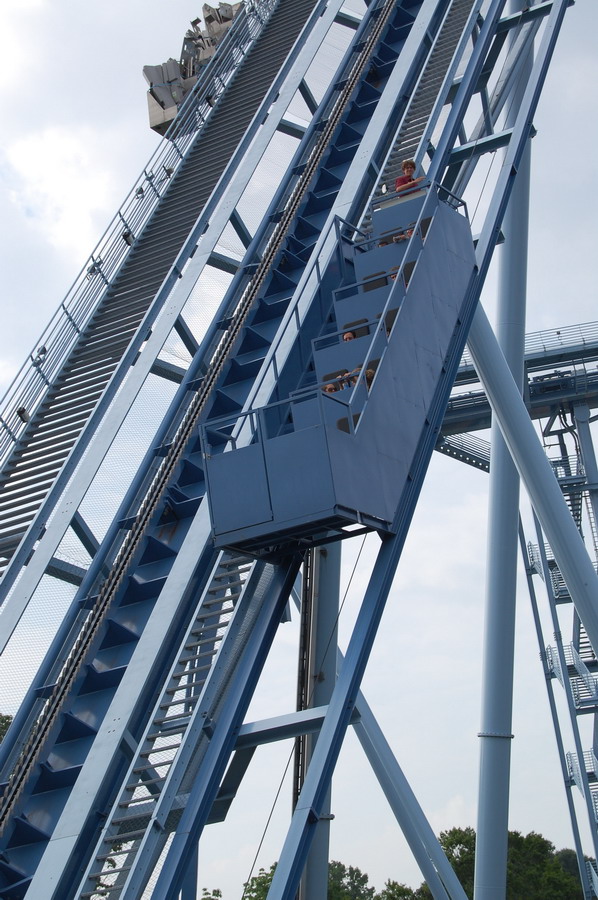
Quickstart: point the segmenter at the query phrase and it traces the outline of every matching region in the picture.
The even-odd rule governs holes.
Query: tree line
[[[538,833],[531,832],[525,836],[516,831],[509,831],[506,900],[584,900],[575,851],[568,849],[556,851],[553,844]],[[369,877],[358,868],[335,861],[330,861],[327,900],[433,900],[433,895],[424,881],[416,890],[390,878],[380,892],[369,883]],[[472,827],[451,829],[440,834],[439,841],[468,898],[473,898],[475,846],[475,832]],[[262,869],[244,885],[242,900],[265,900],[276,867],[274,863],[268,871]],[[203,888],[202,900],[224,900],[221,891]]]
[[[508,847],[506,900],[584,900],[575,851],[566,848],[556,851],[554,845],[540,834],[532,832],[525,836],[516,831],[509,831]],[[424,881],[416,890],[390,878],[380,892],[370,885],[368,875],[356,867],[345,865],[337,860],[329,863],[327,900],[433,900],[432,893]],[[439,841],[468,898],[473,898],[475,849],[475,831],[472,827],[455,828],[440,833]],[[262,869],[245,884],[241,900],[265,900],[276,867],[274,863],[268,871]],[[202,888],[202,900],[224,900],[221,890]],[[0,714],[0,743],[13,719],[11,715]]]

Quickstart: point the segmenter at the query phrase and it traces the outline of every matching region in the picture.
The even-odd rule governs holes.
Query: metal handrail
[[[277,0],[247,0],[207,66],[186,98],[163,140],[144,168],[80,272],[66,296],[0,401],[0,467],[25,429],[28,419],[33,415],[95,311],[101,299],[121,269],[122,265],[169,185],[195,138],[210,116],[251,44],[261,32]]]
[[[579,789],[583,792],[583,782],[581,776],[581,770],[577,754],[569,751],[566,754],[567,767],[569,776]]]
[[[577,345],[586,346],[596,346],[598,342],[598,322],[590,322],[556,329],[544,330],[527,334],[525,338],[525,356],[529,356],[534,354]],[[473,367],[473,361],[467,349],[463,353],[460,367]]]
[[[564,679],[557,648],[550,646],[547,646],[545,651],[546,655],[546,661],[548,672],[555,675],[561,684],[564,686]]]
[[[584,685],[591,697],[598,695],[598,681],[589,671],[586,665],[580,656],[573,644],[570,644],[565,647],[565,655],[568,665],[573,665],[577,675]]]
[[[570,387],[574,388],[576,393],[583,394],[591,387],[595,388],[598,383],[598,373],[594,372],[588,373],[584,369],[576,370],[573,372],[563,373],[561,379],[570,378]],[[449,403],[449,409],[461,409],[471,407],[475,407],[481,403],[487,402],[486,395],[484,390],[476,390],[452,394]],[[531,384],[532,389],[538,385],[532,381]]]
[[[527,545],[528,563],[530,568],[544,580],[544,573],[540,551],[538,545],[529,541]]]
[[[556,477],[561,481],[564,479],[585,479],[585,471],[582,458],[580,454],[572,454],[567,456],[563,456],[556,458],[549,458],[549,462],[553,470]]]
[[[583,753],[584,764],[586,773],[595,775],[598,775],[598,761],[595,754],[593,749],[589,749]]]
[[[306,400],[311,394],[319,397],[320,402],[336,402],[345,408],[352,434],[354,428],[351,414],[356,404],[361,412],[367,402],[366,373],[369,363],[375,356],[381,339],[384,345],[379,355],[380,362],[384,355],[389,337],[386,333],[385,318],[393,302],[389,297],[378,319],[366,324],[372,325],[368,350],[364,354],[364,360],[354,383],[343,397],[338,393],[323,395],[320,386],[308,386],[297,396],[270,403],[260,409],[228,414],[210,422],[206,429],[214,433],[235,423],[235,428],[226,436],[222,430],[220,437],[236,447],[240,435],[248,436],[242,424],[249,418],[258,414],[257,423],[263,422],[264,411]],[[287,345],[291,327],[297,332],[301,326],[299,313],[305,293],[309,288],[310,274],[320,266],[319,254],[315,253],[307,266],[303,279],[303,289],[295,295],[286,313],[287,319],[285,328],[281,328],[271,345],[269,353],[270,361],[263,375],[263,381],[271,371],[275,376],[278,368],[277,350]],[[442,187],[435,183],[430,185],[427,196],[413,228],[413,235],[407,247],[412,247],[413,238],[420,232],[422,220],[434,212],[436,203],[441,202],[437,196]],[[336,216],[319,238],[320,247],[324,247],[333,229],[339,238]],[[404,269],[407,252],[396,274],[395,284],[402,283],[403,291],[407,291],[408,286],[404,279]],[[353,289],[366,282],[355,282],[332,293],[336,294]],[[333,333],[314,339],[314,345],[320,340],[335,338]],[[467,215],[466,204],[454,197],[462,208]],[[355,227],[348,224],[348,230],[354,233]],[[204,444],[209,448],[209,437]],[[422,241],[421,253],[425,246]],[[336,333],[341,334],[344,329]]]
[[[591,884],[598,897],[598,873],[596,869],[595,863],[590,860],[586,860],[586,870],[590,875]]]
[[[470,434],[450,435],[450,445],[456,448],[462,449],[463,451],[472,453],[489,461],[490,459],[490,443],[482,439],[477,438]]]
[[[595,558],[598,558],[598,529],[593,505],[591,501],[589,493],[585,491],[584,496],[586,512],[590,528],[590,531]]]

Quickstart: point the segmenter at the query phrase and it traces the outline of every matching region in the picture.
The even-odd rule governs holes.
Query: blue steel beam
[[[51,876],[54,881],[58,875],[56,864],[56,848],[60,847],[63,854],[67,844],[72,843],[72,836],[77,832],[77,828],[74,824],[75,819],[85,816],[85,810],[74,796],[68,803],[64,816],[64,823],[59,826],[55,838],[55,842],[47,857],[51,862],[48,870],[46,861],[41,867],[36,877],[37,883],[44,886],[48,884],[44,872],[48,878],[50,873],[55,873]],[[191,545],[197,555],[198,537],[205,524],[205,516],[200,516],[197,523],[193,523],[184,552],[179,551],[172,574],[172,585],[170,590],[164,589],[160,598],[159,605],[171,602],[172,595],[169,602],[168,597],[172,590],[176,591],[176,585],[182,584],[182,572],[192,561],[186,551]],[[127,671],[121,685],[120,700],[129,706],[128,712],[123,706],[120,713],[116,717],[121,724],[118,728],[114,728],[111,723],[107,723],[114,754],[118,749],[124,737],[123,727],[126,732],[126,723],[132,714],[130,706],[134,692],[125,689],[125,684],[129,682],[129,678],[134,678],[137,684],[141,683],[139,672],[133,667],[130,676]],[[101,770],[95,763],[93,753],[85,765],[86,776],[78,784],[78,790],[83,790],[86,796],[95,796],[102,786],[96,781],[103,776]],[[149,642],[157,637],[154,629],[149,629],[140,641],[138,662],[147,667],[155,656],[156,648],[148,652]],[[190,569],[185,576],[187,583],[193,578]],[[99,741],[102,748],[101,752],[105,755],[106,745]],[[149,463],[151,470],[153,464],[150,457]],[[142,643],[145,649],[141,654]],[[100,564],[94,560],[96,567]],[[192,545],[188,544],[192,537]],[[95,787],[90,783],[95,781]],[[198,533],[195,528],[200,528]],[[175,577],[175,568],[177,572]]]
[[[548,418],[562,407],[569,408],[582,398],[593,409],[598,406],[598,374],[572,369],[570,365],[562,370],[556,367],[545,377],[528,378],[526,386],[526,399],[529,414],[532,419]],[[448,435],[490,428],[492,410],[484,390],[470,392],[462,393],[455,392],[451,398],[443,424],[443,434]]]
[[[531,52],[536,34],[540,26],[540,19],[535,19],[521,27],[509,47],[507,55],[491,94],[487,111],[481,115],[469,138],[468,144],[476,143],[491,135],[494,129],[494,125],[520,78],[520,68],[527,53]],[[463,192],[473,172],[477,155],[473,154],[470,160],[463,161],[459,166],[449,166],[443,179],[444,185],[458,194]],[[497,44],[501,42],[495,41],[491,48],[482,71],[488,66],[488,59],[498,54]]]
[[[329,782],[348,722],[348,718],[371,648],[376,629],[400,554],[402,542],[399,533],[382,544],[356,623],[343,669],[340,674],[298,807],[294,815],[269,892],[269,900],[291,900],[299,880],[324,792]],[[530,135],[532,114],[535,110],[566,5],[564,1],[554,5],[545,34],[520,111],[478,248],[479,273],[471,293],[478,296],[487,272],[519,162]],[[518,425],[526,418],[525,432],[533,428],[520,397],[514,398],[517,390],[491,332],[479,310],[476,317],[475,339],[470,348],[479,373],[491,348],[493,352],[494,370],[489,374],[498,398],[499,387],[495,372],[500,370],[503,378],[509,377],[509,406],[515,408]],[[483,62],[483,55],[474,52],[447,123],[447,128],[432,163],[431,172],[436,175],[456,138],[467,100],[465,88],[468,78],[475,84]],[[583,571],[582,579],[576,578],[583,621],[589,620],[589,635],[598,637],[598,619],[586,600],[589,585],[595,591],[596,577],[583,546],[574,554]],[[550,470],[550,494],[555,497],[554,512],[562,528],[568,532],[568,545],[579,549],[579,537],[554,478]],[[487,50],[503,4],[493,3],[477,45]],[[540,455],[542,472],[550,468],[534,434],[533,450],[527,454],[538,464]],[[515,441],[510,439],[514,432],[513,427],[506,438],[513,452]],[[528,467],[522,475],[527,484],[531,474]],[[531,498],[534,502],[541,491],[534,491]],[[543,477],[543,488],[547,489],[548,477]],[[567,524],[562,521],[566,515],[570,518]],[[504,429],[505,417],[499,416]]]
[[[6,597],[19,574],[19,593],[9,596],[3,615],[3,631],[0,637],[0,653],[5,646],[70,524],[73,509],[77,509],[135,398],[148,376],[224,229],[286,111],[317,51],[334,21],[343,0],[334,0],[330,3],[321,0],[311,21],[309,34],[305,33],[285,62],[263,102],[262,109],[268,116],[258,114],[230,161],[217,190],[206,204],[177,259],[173,290],[168,279],[157,296],[157,303],[169,296],[166,306],[148,338],[146,328],[142,329],[121,362],[115,378],[127,377],[124,387],[113,401],[109,390],[100,403],[80,436],[72,456],[37,514],[41,524],[33,524],[3,576],[0,588],[0,601]],[[84,455],[84,449],[93,436],[95,453]],[[217,325],[213,321],[207,336],[213,340]],[[216,315],[215,320],[224,316],[227,312],[224,304]],[[77,469],[71,481],[70,461]],[[48,525],[52,509],[57,509]],[[142,344],[143,352],[136,357]]]
[[[426,3],[411,28],[403,49],[386,85],[361,142],[359,154],[351,163],[327,219],[320,227],[320,233],[309,264],[299,280],[291,308],[286,312],[285,325],[292,320],[301,323],[313,299],[319,295],[321,274],[325,271],[338,251],[337,238],[337,222],[352,223],[360,220],[375,183],[376,173],[382,166],[392,140],[392,133],[398,126],[405,113],[406,100],[422,64],[422,41],[429,41],[428,29],[440,4]],[[280,347],[274,345],[267,358],[267,362],[245,404],[246,408],[264,405],[270,402],[277,378],[277,374],[288,352],[288,341],[283,341]],[[255,239],[254,249],[258,254],[260,249],[259,237]],[[266,215],[273,215],[272,206]]]
[[[183,316],[178,316],[174,325],[174,329],[181,340],[190,356],[193,358],[196,354],[199,348],[198,343],[193,333],[184,319]]]
[[[314,115],[318,107],[318,104],[314,97],[313,93],[304,79],[299,86],[299,92],[311,114]]]
[[[567,676],[568,663],[553,590],[549,587],[551,583],[551,575],[542,528],[537,515],[534,511],[533,519],[540,559],[540,571],[545,583],[549,601],[550,617],[558,662],[562,676],[562,681],[572,730],[573,742],[578,759],[583,759],[583,747],[576,719],[576,699],[573,692],[571,681]],[[555,734],[563,768],[563,782],[569,788],[573,787],[567,764],[558,723],[555,721]],[[586,773],[586,790],[582,791],[584,805],[589,821],[596,823],[592,797],[590,792]],[[541,649],[543,662],[549,674],[554,674],[554,663],[549,667],[547,661],[547,643],[542,639]],[[595,825],[591,830],[591,837],[594,853],[598,852],[598,832]],[[569,811],[574,832],[579,840],[576,824],[575,809]],[[535,615],[536,627],[541,635],[541,624]],[[583,860],[583,853],[578,853],[578,861]],[[554,697],[551,701],[551,709],[554,704]],[[570,789],[567,793],[570,804]],[[552,715],[555,720],[558,713]]]
[[[99,548],[99,542],[79,512],[76,512],[73,517],[71,525],[74,532],[81,542],[84,548],[91,557],[94,557]]]
[[[317,706],[327,704],[332,693],[336,677],[341,566],[341,546],[338,542],[313,549],[310,553],[311,559],[304,564],[303,621],[308,617],[309,624],[300,653],[305,662],[298,679],[298,705]],[[310,900],[327,894],[330,847],[331,809],[331,788],[330,786],[322,808],[316,837],[308,854],[299,892],[299,900]],[[295,781],[293,789],[293,799],[301,787],[318,739],[318,732],[303,737],[295,749]],[[309,580],[305,583],[307,569]]]
[[[464,900],[465,895],[435,835],[415,797],[363,694],[359,693],[350,721],[395,816],[429,885],[434,886],[438,897],[447,897],[442,881],[450,886],[450,896]],[[312,708],[269,719],[246,723],[240,729],[235,748],[238,752],[253,749],[263,744],[319,732],[328,709],[327,705]],[[342,669],[343,658],[339,651],[337,668]],[[437,874],[441,873],[442,882]]]
[[[218,718],[200,769],[193,783],[187,804],[152,893],[153,900],[166,900],[174,895],[181,885],[181,874],[189,864],[201,832],[208,818],[226,767],[226,763],[234,747],[236,736],[282,616],[300,565],[300,560],[295,558],[273,567],[273,582],[261,596],[252,598],[252,602],[261,601],[261,607],[257,621],[243,657],[236,666],[233,681],[218,712]],[[135,896],[135,884],[130,884],[131,896]]]
[[[64,582],[79,586],[82,582],[87,570],[77,565],[55,557],[51,562],[48,568],[48,574]]]
[[[123,511],[118,514],[105,541],[107,546],[114,542],[120,527],[119,520],[127,520],[132,514],[128,509],[132,507],[136,498],[143,495],[143,485],[148,483],[156,466],[156,454],[162,446],[170,441],[185,408],[189,392],[194,386],[194,380],[201,377],[205,355],[212,353],[212,349],[220,338],[219,321],[227,312],[227,297],[222,305],[204,339],[197,355],[185,378],[180,390],[171,407],[171,418],[165,418],[153,443],[153,447],[148,452],[131,487],[128,492],[122,507]],[[88,577],[90,585],[97,576],[99,569],[99,561],[95,560]],[[196,265],[197,253],[188,267],[188,272]],[[415,52],[418,45],[418,37],[410,44]],[[133,379],[141,364],[139,360],[132,374]],[[154,340],[157,331],[149,339],[148,344]],[[28,567],[27,574],[34,565],[33,560]],[[272,206],[279,202],[275,196]],[[158,338],[160,344],[163,339],[161,334]],[[58,652],[54,649],[51,656]],[[419,30],[426,27],[419,25]],[[286,190],[283,184],[281,191]],[[186,286],[185,292],[191,289]],[[98,437],[103,437],[104,431]],[[316,130],[312,127],[312,133]]]
[[[435,149],[427,174],[429,179],[433,181],[440,180],[440,176],[446,168],[453,148],[457,140],[460,128],[463,121],[468,104],[477,84],[483,66],[495,36],[496,28],[506,0],[492,0],[486,13],[486,17],[475,44],[464,74],[452,104],[444,129]]]
[[[343,25],[352,29],[357,30],[363,18],[346,10],[341,10],[337,15],[335,21],[339,24]]]
[[[186,371],[183,367],[165,361],[158,358],[153,365],[151,371],[154,374],[169,381],[179,384],[183,381]]]
[[[28,415],[19,423],[19,447],[4,446],[3,500],[20,510],[18,522],[3,521],[1,546],[3,571],[10,563],[11,575],[5,572],[0,592],[2,599],[41,535],[57,497],[76,467],[84,441],[80,432],[92,417],[97,424],[117,392],[168,292],[154,296],[163,281],[172,285],[181,272],[174,259],[184,237],[181,219],[188,225],[193,222],[194,206],[179,202],[177,190],[188,164],[206,135],[198,124],[210,119],[210,130],[222,122],[222,103],[206,104],[206,90],[219,99],[239,58],[250,67],[243,53],[267,20],[273,4],[270,0],[245,6],[184,104],[170,135],[142,175],[92,257],[92,264],[81,272],[72,291],[42,338],[28,375],[23,369],[7,395],[6,404],[12,419],[17,408],[25,407]],[[53,455],[43,454],[45,428],[61,426],[61,441],[53,447]],[[23,470],[27,477],[36,476],[26,509],[19,502],[19,486]],[[173,240],[161,243],[159,254],[152,251],[152,227],[165,228],[167,224]],[[90,388],[81,395],[73,390],[72,375],[83,371]],[[212,169],[203,188],[204,200],[210,187],[215,187],[216,172]],[[24,536],[28,545],[15,554]],[[32,450],[31,459],[21,456],[24,449]],[[124,316],[117,326],[114,321],[120,312]],[[269,24],[277,19],[277,10],[273,11]],[[229,152],[219,162],[224,168]],[[65,401],[68,405],[68,416],[64,416]],[[89,366],[100,358],[101,365]]]
[[[419,866],[423,876],[435,899],[465,900],[466,895],[429,824],[411,788],[364,697],[360,691],[356,704],[358,715],[357,721],[353,723],[354,730],[391,808]]]
[[[252,236],[245,223],[236,209],[231,214],[230,223],[240,239],[244,247],[247,248],[251,244]],[[292,135],[300,139],[302,137],[305,129],[304,128],[300,134]]]
[[[493,153],[509,144],[512,136],[512,129],[505,129],[498,133],[493,133],[489,135],[478,139],[465,142],[452,150],[450,156],[449,165],[458,165],[464,162],[469,162],[472,158],[489,153]]]
[[[588,323],[575,326],[567,326],[528,333],[525,342],[525,365],[527,372],[546,371],[558,368],[565,364],[573,366],[577,361],[582,364],[596,362],[598,358],[598,323]],[[477,382],[478,378],[470,359],[465,355],[459,368],[457,379],[457,383],[464,384]]]
[[[201,823],[199,823],[198,827],[201,827]],[[185,852],[182,847],[181,852]],[[198,799],[198,803],[200,802]],[[181,837],[181,841],[182,843],[182,839]]]
[[[268,895],[269,900],[290,900],[294,897],[330,780],[356,700],[360,684],[401,553],[408,523],[405,518],[408,514],[403,511],[403,532],[387,539],[382,543],[357,619],[341,671],[336,684],[303,787],[279,860]]]
[[[298,123],[293,122],[288,119],[282,119],[277,130],[281,133],[300,140],[302,139],[307,127],[306,125],[302,125]],[[248,247],[248,244],[244,245]]]
[[[596,576],[526,410],[485,315],[480,306],[472,323],[468,345],[479,375],[537,513],[551,544],[593,646],[598,648],[598,616],[595,610],[595,597],[598,586]],[[512,140],[507,151],[477,248],[478,267],[484,276],[488,268],[515,177],[532,127],[532,119],[568,3],[564,0],[554,2],[515,126]]]
[[[590,429],[591,420],[589,407],[586,403],[580,402],[573,405],[574,418],[579,438],[581,454],[586,475],[589,498],[593,511],[594,519],[598,522],[598,466]]]
[[[470,331],[469,346],[477,369],[521,477],[552,548],[577,610],[594,648],[598,647],[598,615],[596,609],[596,597],[598,590],[596,574],[555,478],[551,467],[539,443],[537,435],[494,337],[492,330],[483,312],[479,310]]]

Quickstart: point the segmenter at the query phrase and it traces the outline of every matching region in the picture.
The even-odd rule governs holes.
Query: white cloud
[[[45,240],[59,250],[67,250],[81,257],[89,252],[97,237],[99,212],[104,217],[115,205],[109,170],[103,166],[92,129],[72,126],[68,128],[51,127],[24,136],[9,145],[5,152],[11,172],[9,195],[18,215],[34,221]]]
[[[41,35],[31,24],[31,14],[48,6],[47,0],[3,0],[1,14],[2,20],[0,32],[0,51],[2,62],[0,69],[0,91],[17,86],[23,79],[28,59],[31,58],[32,46]]]

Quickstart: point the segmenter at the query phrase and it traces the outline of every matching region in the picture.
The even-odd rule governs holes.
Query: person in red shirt
[[[414,179],[414,175],[416,168],[415,161],[412,159],[403,160],[402,167],[403,175],[398,177],[395,182],[395,191],[400,193],[412,189],[425,179],[425,175]]]

